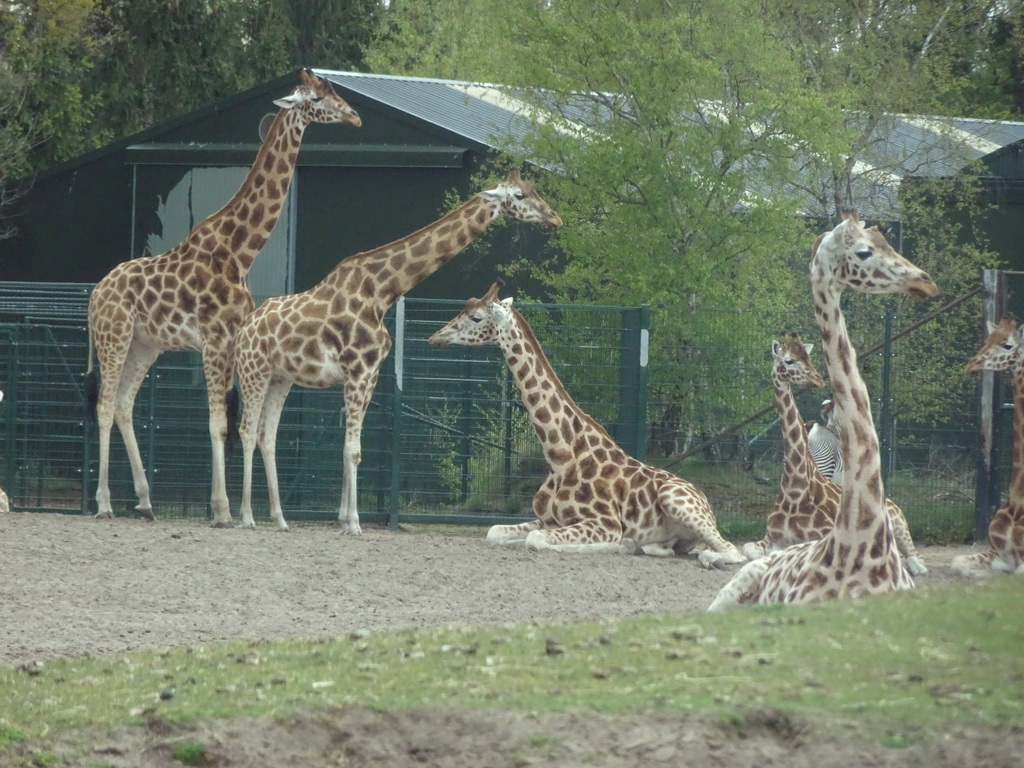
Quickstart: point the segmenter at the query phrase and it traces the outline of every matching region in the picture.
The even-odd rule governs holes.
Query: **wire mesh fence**
[[[406,299],[387,316],[395,346],[384,366],[363,427],[358,504],[363,522],[509,523],[532,517],[531,499],[547,473],[538,442],[500,352],[493,347],[430,348],[426,340],[462,309],[462,302]],[[734,539],[759,537],[777,490],[783,454],[770,385],[770,344],[778,334],[769,328],[696,355],[716,390],[704,406],[696,389],[688,402],[664,397],[658,371],[647,371],[650,316],[647,308],[518,304],[569,394],[631,454],[669,468],[697,485],[709,496],[723,534]],[[85,307],[89,286],[50,287],[64,298],[49,303],[35,288],[21,311],[15,296],[24,286],[0,287],[3,446],[0,473],[14,510],[94,512],[97,439],[85,426],[83,381],[87,351]],[[942,417],[915,421],[899,408],[901,390],[917,386],[898,345],[861,358],[882,442],[887,494],[902,507],[916,539],[946,541],[969,538],[974,522],[977,406],[966,388],[952,389]],[[210,454],[206,394],[198,352],[162,354],[135,401],[135,426],[159,516],[208,516]],[[283,507],[288,521],[336,519],[341,492],[344,431],[342,391],[292,389],[278,431],[277,457]],[[136,502],[127,458],[115,428],[111,454],[111,489],[116,513],[130,515]],[[850,317],[863,349],[886,335],[884,313]],[[996,459],[1007,478],[1012,413],[1003,408],[996,428]],[[228,493],[234,507],[241,495],[241,455],[237,451],[228,460]],[[257,520],[267,518],[266,489],[260,459],[256,460],[254,503]],[[801,393],[797,401],[805,418],[816,419],[827,390]],[[744,419],[747,424],[719,439],[710,439]]]

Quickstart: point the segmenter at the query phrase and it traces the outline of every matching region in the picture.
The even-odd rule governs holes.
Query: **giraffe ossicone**
[[[196,225],[182,242],[162,254],[129,260],[116,266],[93,288],[88,305],[89,347],[86,380],[88,419],[98,421],[100,447],[96,497],[98,518],[113,518],[109,485],[110,432],[116,422],[127,450],[138,502],[136,513],[145,520],[154,520],[149,483],[133,429],[133,402],[150,368],[162,352],[192,348],[202,353],[208,400],[212,462],[211,505],[215,527],[227,527],[231,521],[225,482],[225,443],[227,436],[227,393],[233,379],[232,352],[236,331],[255,306],[245,278],[284,209],[304,131],[311,122],[362,125],[358,114],[337,94],[329,81],[304,68],[298,85],[287,97],[274,101],[280,107],[251,168],[235,195],[221,208]],[[99,382],[93,366],[94,351],[99,363]]]
[[[494,344],[502,351],[541,445],[550,473],[533,498],[534,519],[517,525],[495,525],[488,530],[487,541],[497,544],[524,542],[528,549],[580,553],[641,553],[658,556],[685,554],[700,546],[698,560],[705,568],[746,561],[742,554],[719,534],[710,505],[701,490],[683,479],[631,457],[617,445],[604,428],[575,403],[556,374],[525,318],[514,308],[511,298],[499,299],[499,286],[496,282],[482,299],[470,299],[461,313],[428,339],[433,346]]]
[[[282,410],[292,385],[320,389],[343,384],[346,428],[343,451],[343,484],[339,515],[343,534],[361,533],[357,507],[357,467],[361,460],[361,433],[364,417],[377,382],[380,367],[393,345],[383,316],[398,299],[444,265],[476,239],[499,217],[554,227],[562,226],[562,220],[517,169],[494,187],[480,192],[430,225],[388,244],[344,259],[319,284],[302,293],[268,299],[247,320],[237,337],[235,359],[244,406],[240,430],[244,454],[243,494],[240,510],[242,527],[254,527],[251,496],[253,456],[257,443],[263,458],[270,500],[270,517],[280,531],[288,529],[281,506],[276,467],[276,433]]]
[[[821,539],[832,529],[839,511],[842,491],[840,486],[822,476],[811,456],[808,436],[793,393],[794,388],[824,387],[824,381],[810,357],[813,345],[803,343],[797,334],[788,334],[772,344],[772,381],[782,436],[783,468],[778,495],[768,516],[765,535],[761,540],[744,544],[741,550],[748,559],[755,560],[794,544]],[[905,518],[900,508],[887,497],[885,506],[893,522],[895,539],[906,568],[912,576],[925,575],[927,571],[915,547]]]
[[[874,426],[867,389],[857,365],[856,352],[850,341],[840,303],[842,292],[847,288],[870,294],[904,293],[920,300],[935,296],[940,291],[929,275],[896,252],[876,227],[866,228],[855,211],[846,211],[841,222],[814,243],[810,265],[811,292],[841,429],[844,470],[841,501],[833,528],[823,538],[790,546],[744,566],[720,591],[708,610],[717,611],[744,604],[808,603],[832,599],[858,597],[913,588],[913,579],[905,569],[895,540],[893,520],[886,509],[877,435]]]
[[[961,575],[976,578],[1002,573],[1024,574],[1024,326],[1019,326],[1015,319],[1006,317],[998,324],[987,323],[988,335],[982,346],[966,366],[967,372],[994,371],[1009,371],[1012,376],[1014,401],[1013,464],[1007,503],[993,515],[988,528],[988,546],[983,552],[955,557],[951,564],[953,570]]]

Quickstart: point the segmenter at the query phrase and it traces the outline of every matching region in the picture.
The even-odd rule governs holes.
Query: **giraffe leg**
[[[209,411],[209,430],[211,445],[211,490],[210,505],[213,516],[213,527],[220,528],[230,527],[232,522],[226,489],[225,446],[227,435],[227,422],[225,397],[232,378],[229,344],[210,339],[203,350],[204,373],[207,388]]]
[[[761,539],[761,540],[744,544],[741,549],[741,553],[749,560],[756,560],[765,557],[777,548],[776,543],[769,534]]]
[[[528,522],[512,525],[494,525],[489,528],[486,537],[486,541],[491,544],[500,545],[523,542],[531,532],[540,529],[541,525],[539,520],[534,519]]]
[[[254,455],[257,442],[261,440],[265,401],[269,388],[269,375],[253,375],[251,369],[247,369],[241,380],[243,410],[239,430],[243,451],[243,483],[242,496],[239,510],[241,519],[240,527],[255,528],[252,507],[252,478]],[[279,529],[282,529],[283,515],[277,519]],[[285,523],[283,529],[288,530]]]
[[[695,488],[688,483],[678,482],[666,482],[658,491],[658,505],[667,521],[672,521],[672,525],[677,529],[676,535],[681,538],[698,539],[707,547],[698,554],[698,561],[706,568],[719,567],[723,565],[746,562],[747,558],[732,544],[724,539],[717,529],[715,518],[705,497]]]
[[[769,558],[761,558],[747,563],[741,567],[720,591],[707,610],[711,612],[719,612],[746,604],[756,603],[761,591],[761,581],[771,562]]]
[[[492,525],[487,532],[486,541],[492,544],[500,545],[523,542],[530,533],[543,527],[541,520],[547,519],[550,513],[548,506],[555,495],[557,482],[555,475],[549,475],[534,496],[532,503],[535,519],[528,522],[511,525]]]
[[[549,550],[565,553],[579,553],[583,554],[606,553],[635,554],[637,548],[633,539],[623,538],[621,526],[616,518],[608,516],[599,518],[592,517],[575,524],[552,529],[541,529],[533,531],[527,535],[525,544],[528,550],[534,551]]]
[[[339,516],[342,527],[342,534],[357,535],[361,533],[357,507],[357,476],[358,466],[361,462],[361,429],[367,407],[374,391],[378,375],[379,367],[365,377],[352,377],[345,381],[345,399],[346,431],[343,452],[343,485]]]
[[[258,439],[267,479],[271,519],[280,531],[289,530],[285,520],[281,503],[276,462],[276,436],[281,415],[292,383],[285,380],[272,380],[264,400],[258,428]]]
[[[136,510],[138,515],[149,521],[154,520],[148,480],[134,431],[133,418],[133,407],[138,392],[150,368],[160,354],[159,350],[135,340],[130,347],[122,369],[114,401],[113,420],[117,425],[126,449],[132,473],[134,490],[138,499]],[[109,454],[109,430],[107,430],[106,450]],[[101,453],[104,448],[101,434]],[[106,502],[109,508],[109,489]]]
[[[892,522],[894,538],[905,567],[911,576],[927,575],[928,571],[917,551],[911,536],[907,522],[900,508],[887,499],[887,506]]]

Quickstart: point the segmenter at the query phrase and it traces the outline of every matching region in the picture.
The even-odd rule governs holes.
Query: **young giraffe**
[[[336,93],[329,81],[302,69],[299,84],[291,94],[273,102],[281,108],[267,130],[266,137],[244,182],[225,206],[198,224],[180,244],[162,254],[123,262],[104,277],[93,289],[88,307],[89,341],[87,388],[90,415],[95,413],[100,429],[100,462],[97,492],[98,518],[112,518],[108,475],[111,427],[116,422],[128,452],[138,504],[135,511],[146,520],[154,520],[148,481],[134,433],[132,418],[134,399],[150,367],[162,352],[190,348],[201,351],[209,404],[213,467],[211,501],[215,527],[223,527],[231,523],[225,484],[224,450],[227,428],[225,396],[232,379],[232,347],[236,330],[255,306],[246,284],[246,276],[283,210],[304,130],[311,122],[361,124],[358,114]],[[93,348],[98,356],[101,382],[98,393],[93,363]]]
[[[745,561],[739,551],[719,534],[709,502],[696,487],[664,470],[655,468],[628,456],[596,421],[580,409],[565,390],[524,317],[512,306],[512,299],[499,300],[496,283],[482,299],[469,299],[464,310],[428,340],[433,346],[496,344],[502,351],[542,445],[550,473],[532,501],[535,520],[517,525],[497,525],[490,528],[486,539],[494,544],[525,540],[527,548],[575,552],[642,552],[663,557],[687,552],[699,543],[707,547],[697,556],[704,567]]]
[[[747,564],[724,586],[708,610],[715,611],[742,604],[807,603],[823,600],[876,594],[913,587],[913,579],[904,569],[894,537],[892,520],[886,510],[877,435],[874,427],[867,390],[857,366],[856,352],[850,341],[839,300],[845,287],[871,294],[906,293],[919,300],[937,295],[939,289],[928,275],[894,251],[876,227],[865,228],[855,211],[846,211],[842,222],[817,240],[811,256],[810,277],[816,319],[822,339],[840,425],[845,469],[840,504],[834,526],[824,538],[798,544]]]
[[[776,550],[801,542],[822,539],[833,526],[840,507],[841,487],[823,477],[811,457],[806,430],[792,393],[792,387],[822,387],[825,383],[808,355],[814,346],[802,343],[799,336],[786,334],[781,342],[775,341],[772,346],[773,365],[772,380],[783,439],[784,466],[778,495],[767,521],[767,533],[761,540],[745,544],[741,551],[749,560],[757,560]],[[916,550],[903,513],[890,499],[886,499],[886,506],[893,523],[895,539],[908,571],[914,576],[928,573]]]
[[[288,392],[293,385],[320,389],[343,383],[346,423],[343,457],[343,486],[339,516],[344,534],[360,534],[357,506],[357,467],[361,459],[361,427],[383,362],[393,344],[383,322],[386,312],[402,296],[430,276],[480,236],[500,216],[558,228],[563,221],[539,195],[533,184],[523,180],[515,169],[506,181],[478,194],[437,221],[397,241],[345,259],[316,286],[300,294],[268,299],[247,321],[238,335],[236,361],[244,405],[240,430],[244,453],[244,480],[241,510],[242,526],[254,527],[251,503],[252,459],[258,441],[264,462],[270,499],[270,516],[280,530],[287,530],[280,501],[275,458],[277,426]]]
[[[986,370],[993,371],[1011,370],[1013,376],[1014,416],[1013,465],[1007,505],[999,509],[993,517],[988,528],[989,549],[981,553],[953,558],[952,569],[964,576],[979,577],[1001,572],[1024,574],[1024,328],[1019,327],[1016,320],[1004,318],[998,326],[988,323],[989,335],[982,347],[966,367],[969,372]]]

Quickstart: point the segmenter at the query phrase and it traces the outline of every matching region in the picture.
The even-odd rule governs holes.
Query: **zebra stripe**
[[[821,474],[835,483],[840,484],[842,480],[843,464],[840,446],[840,438],[841,432],[833,402],[829,399],[822,402],[821,411],[822,425],[812,421],[807,437],[809,449],[813,460]]]

